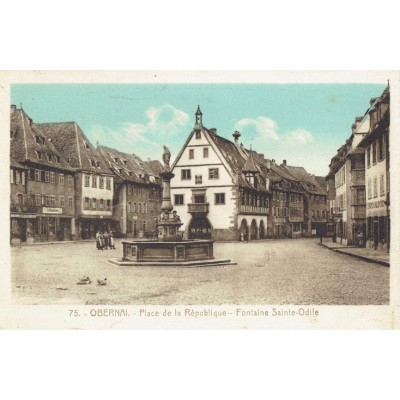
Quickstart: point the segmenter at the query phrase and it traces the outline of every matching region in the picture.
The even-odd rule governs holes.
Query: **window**
[[[201,131],[197,130],[199,131],[196,131],[196,136],[195,134],[196,139],[201,139]]]
[[[148,213],[148,207],[147,203],[144,203],[144,213],[148,214],[146,213]]]
[[[92,198],[92,209],[96,210],[97,208],[97,200],[96,198]]]
[[[53,184],[55,184],[55,172],[50,172],[50,182]]]
[[[10,173],[10,183],[14,183],[14,172],[11,168]]]
[[[207,148],[203,148],[203,158],[208,158],[209,156],[209,149]]]
[[[41,194],[36,194],[35,197],[35,202],[36,206],[40,206],[41,204]]]
[[[371,199],[372,197],[372,188],[371,179],[369,179],[368,182],[368,199]]]
[[[85,187],[89,187],[90,183],[90,177],[89,175],[85,175],[84,178],[84,185]]]
[[[194,198],[194,203],[199,204],[204,204],[205,202],[205,196],[203,195],[195,195]]]
[[[99,179],[99,188],[102,189],[104,188],[104,179],[105,178],[101,177]]]
[[[111,209],[111,200],[107,200],[107,211],[110,211]]]
[[[84,207],[85,209],[89,209],[89,198],[87,197],[85,197],[84,202]]]
[[[63,196],[59,196],[59,203],[60,207],[65,207],[65,197]]]
[[[15,182],[17,185],[21,183],[21,176],[19,171],[15,171]]]
[[[107,190],[111,190],[111,178],[106,178],[106,188]]]
[[[195,184],[202,184],[202,175],[195,175]]]
[[[190,180],[191,178],[191,170],[189,169],[182,169],[181,172],[181,180]]]
[[[51,196],[47,195],[45,197],[46,202],[46,206],[50,206],[50,197]]]
[[[73,201],[72,196],[68,196],[68,207],[71,208],[72,208],[73,204]]]
[[[100,198],[99,205],[100,210],[103,210],[104,208],[104,201],[105,200],[101,199]],[[130,212],[130,202],[128,205],[128,212]]]
[[[61,174],[60,172],[59,177],[59,183],[60,185],[64,185],[64,174]]]
[[[56,155],[54,157],[57,163],[60,163],[60,157]]]
[[[210,168],[209,171],[209,179],[219,179],[219,169],[217,168]]]
[[[135,203],[134,201],[133,206],[132,212],[135,213],[136,213],[136,201]]]
[[[142,203],[138,203],[138,213],[142,213]]]
[[[49,162],[52,162],[52,155],[51,154],[47,154],[47,158]]]
[[[73,177],[70,175],[68,175],[68,186],[73,186]]]
[[[280,209],[281,208],[277,207],[277,216],[280,217]]]
[[[217,205],[221,204],[225,204],[225,193],[216,193],[215,196],[215,204]]]
[[[380,136],[378,140],[378,162],[382,161],[384,157],[383,154],[383,136]]]
[[[50,175],[49,171],[45,171],[45,182],[49,182],[50,180]]]
[[[384,174],[380,175],[380,194],[382,197],[385,193],[384,180],[384,175],[382,175]]]
[[[377,177],[374,177],[373,186],[374,184],[373,190],[374,198],[378,197],[378,190],[377,185],[378,187],[377,182]]]
[[[174,204],[177,205],[184,205],[184,195],[182,194],[175,194],[174,197]]]
[[[93,188],[97,188],[97,177],[96,175],[92,175],[92,186]]]
[[[372,161],[374,165],[376,162],[376,158],[377,154],[376,149],[376,141],[375,141],[372,146]]]
[[[189,159],[194,159],[194,149],[189,149]]]
[[[50,205],[51,207],[55,207],[56,203],[55,205],[55,195],[50,195]]]
[[[367,167],[370,167],[371,161],[371,147],[369,147],[371,146],[367,147],[366,154],[367,152]]]

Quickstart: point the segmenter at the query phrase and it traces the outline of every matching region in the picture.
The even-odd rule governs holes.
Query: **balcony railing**
[[[240,205],[239,208],[239,212],[257,214],[261,214],[265,215],[269,213],[269,209],[266,207],[260,207],[248,205]]]
[[[209,203],[189,203],[188,206],[188,212],[191,213],[208,213],[209,211]]]
[[[351,172],[351,185],[365,185],[365,171],[363,170],[356,170]]]

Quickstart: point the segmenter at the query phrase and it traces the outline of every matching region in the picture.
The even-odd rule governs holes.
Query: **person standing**
[[[109,234],[107,230],[104,233],[104,243],[105,249],[108,249],[109,247]]]

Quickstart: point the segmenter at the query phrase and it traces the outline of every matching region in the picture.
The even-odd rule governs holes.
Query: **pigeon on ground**
[[[97,281],[98,285],[105,286],[107,283],[107,278],[104,278],[104,280],[100,280],[98,279]]]

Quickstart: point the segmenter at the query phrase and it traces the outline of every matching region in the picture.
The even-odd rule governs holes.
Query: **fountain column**
[[[164,171],[160,173],[163,185],[163,195],[161,208],[162,212],[157,221],[157,229],[159,241],[178,241],[182,239],[182,237],[179,232],[179,228],[183,225],[176,211],[173,211],[173,206],[171,200],[171,193],[170,182],[174,175],[170,170],[170,151],[165,145],[163,157],[164,165]]]

